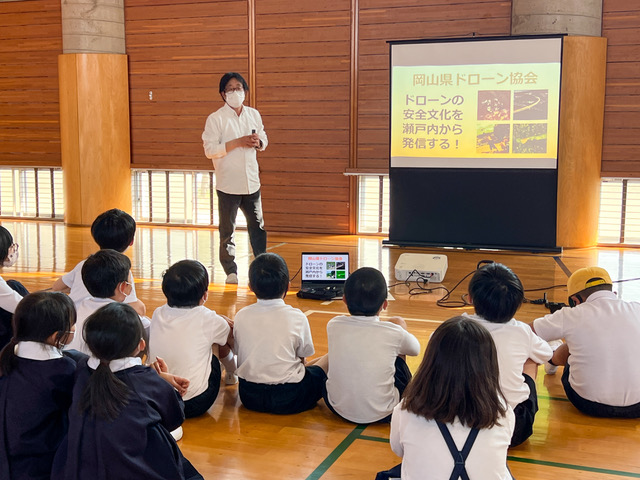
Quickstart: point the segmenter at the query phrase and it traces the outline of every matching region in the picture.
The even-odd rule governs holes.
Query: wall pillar
[[[65,223],[73,225],[90,225],[98,214],[110,208],[118,208],[131,212],[130,135],[127,57],[125,53],[123,0],[100,0],[90,3],[82,3],[65,0],[62,4],[63,52],[58,58],[59,73],[61,153],[65,190]]]
[[[562,33],[571,35],[594,36],[601,36],[602,22],[602,0],[512,0],[512,18],[511,35],[533,35]]]

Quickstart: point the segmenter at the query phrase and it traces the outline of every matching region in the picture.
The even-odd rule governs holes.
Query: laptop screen
[[[340,284],[345,282],[349,275],[349,253],[332,253],[322,252],[320,253],[302,253],[301,282],[306,283],[331,284],[332,283]]]

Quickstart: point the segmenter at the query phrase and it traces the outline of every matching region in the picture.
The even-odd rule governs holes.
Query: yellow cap
[[[568,281],[567,285],[568,295],[569,297],[586,289],[594,286],[606,284],[612,284],[611,278],[605,269],[598,267],[586,267],[578,270],[572,274]]]

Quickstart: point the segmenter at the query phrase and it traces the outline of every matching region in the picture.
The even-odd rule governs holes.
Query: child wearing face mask
[[[12,318],[18,304],[28,292],[24,286],[19,282],[15,280],[6,281],[0,277],[0,349],[4,347],[10,340],[12,336]],[[11,233],[5,228],[0,225],[0,265],[4,267],[10,267],[14,265],[18,258],[19,254],[19,248],[18,244],[14,243]]]
[[[115,302],[124,302],[131,293],[132,287],[130,280],[131,261],[123,254],[111,249],[102,249],[87,258],[81,270],[82,280],[91,296],[86,298],[77,304],[77,330],[81,331],[87,317],[103,306]],[[82,335],[75,335],[73,341],[66,346],[65,350],[76,350],[89,356],[90,352]],[[145,316],[140,316],[145,332],[145,341],[148,341],[150,322],[149,318]]]
[[[0,355],[0,478],[7,480],[29,479],[34,480],[46,480],[50,478],[54,456],[67,431],[67,413],[71,404],[76,364],[72,359],[62,355],[60,347],[72,337],[76,314],[72,300],[66,294],[49,292],[37,292],[26,296],[15,309],[13,338]]]

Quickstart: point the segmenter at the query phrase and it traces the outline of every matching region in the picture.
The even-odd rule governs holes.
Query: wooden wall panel
[[[0,165],[11,166],[61,166],[57,59],[62,50],[60,0],[34,0],[27,2],[0,2],[0,80]]]
[[[279,0],[257,0],[256,5],[256,104],[262,115],[270,141],[270,147],[260,155],[263,189],[263,201],[267,226],[276,230],[337,233],[349,233],[349,179],[343,175],[349,164],[350,62],[351,0],[344,0],[283,2]]]
[[[640,177],[640,3],[623,0],[603,0],[603,36],[608,39],[607,60],[607,81],[605,97],[605,111],[601,173],[603,177]]]
[[[457,37],[482,36],[510,35],[511,2],[496,0],[456,0],[452,1],[438,0],[397,0],[393,1],[373,0],[359,0],[358,76],[358,117],[357,168],[382,172],[388,170],[389,148],[388,142],[389,88],[389,47],[386,41],[412,39]]]
[[[218,0],[214,1],[194,0],[126,0],[125,5],[125,20],[127,53],[129,57],[132,153],[132,167],[143,168],[211,169],[211,162],[203,154],[201,136],[207,116],[221,105],[217,84],[222,74],[229,71],[237,71],[244,75],[248,74],[248,12],[246,0]]]

